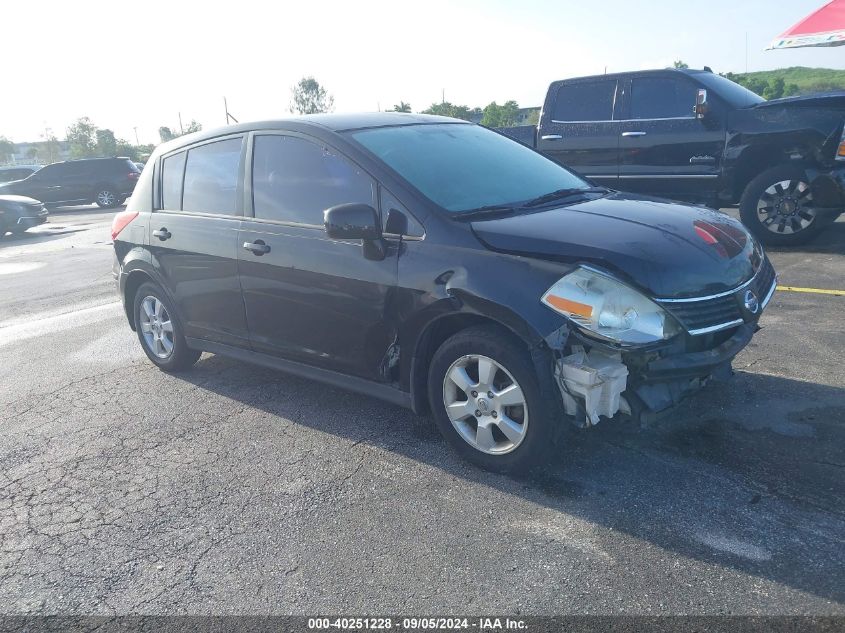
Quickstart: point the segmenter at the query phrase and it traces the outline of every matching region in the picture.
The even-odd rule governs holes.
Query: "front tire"
[[[152,283],[144,283],[139,287],[133,304],[136,332],[142,347],[148,358],[163,371],[172,372],[187,370],[200,358],[201,352],[188,347],[173,307],[162,291],[160,287]]]
[[[438,429],[455,451],[464,458],[482,468],[499,472],[524,472],[546,461],[558,430],[566,421],[558,414],[554,392],[543,395],[530,355],[506,330],[495,326],[478,326],[461,331],[445,341],[435,353],[429,368],[428,389],[431,409]]]
[[[771,245],[791,246],[804,243],[816,236],[824,224],[813,205],[812,194],[806,174],[802,167],[790,165],[781,165],[765,171],[752,180],[746,187],[740,201],[740,217],[747,228],[764,244]]]

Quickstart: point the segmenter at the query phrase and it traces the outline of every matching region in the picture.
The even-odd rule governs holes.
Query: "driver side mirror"
[[[382,236],[382,229],[378,213],[372,206],[366,204],[352,203],[347,203],[328,208],[324,213],[324,226],[327,236],[334,239],[361,239],[364,258],[372,260],[383,260],[386,256],[386,249]]]
[[[699,89],[697,92],[694,110],[695,116],[698,119],[703,119],[708,112],[707,89]]]

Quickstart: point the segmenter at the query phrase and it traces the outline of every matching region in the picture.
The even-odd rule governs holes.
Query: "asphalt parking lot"
[[[845,614],[845,329],[845,296],[779,290],[763,318],[763,328],[735,362],[735,379],[712,385],[665,419],[641,430],[612,422],[574,435],[545,472],[522,480],[478,471],[453,455],[428,420],[383,402],[206,354],[191,373],[169,376],[150,365],[126,323],[113,289],[108,229],[112,213],[88,207],[55,212],[50,223],[20,237],[0,240],[0,614],[287,614],[350,613],[451,614]],[[784,286],[845,289],[845,217],[808,247],[769,251]]]

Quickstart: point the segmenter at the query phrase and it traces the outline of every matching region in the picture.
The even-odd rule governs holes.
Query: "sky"
[[[452,1],[308,0],[292,3],[281,0],[184,0],[125,2],[113,0],[14,2],[3,8],[3,55],[5,60],[0,97],[0,134],[17,142],[38,141],[49,127],[60,140],[69,124],[82,115],[131,142],[158,142],[158,128],[196,119],[207,129],[225,124],[224,95],[231,111],[241,122],[288,116],[292,86],[303,76],[313,75],[334,97],[336,112],[387,110],[402,99],[417,112],[442,99],[472,107],[514,99],[522,106],[541,105],[548,84],[555,79],[599,73],[665,67],[678,58],[697,68],[709,65],[715,72],[766,70],[794,65],[845,69],[845,47],[763,51],[771,40],[823,4],[824,0],[709,0],[703,3],[674,0],[482,0]]]

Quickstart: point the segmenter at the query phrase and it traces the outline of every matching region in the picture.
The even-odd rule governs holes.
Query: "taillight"
[[[122,230],[136,218],[140,214],[136,211],[123,211],[116,214],[114,217],[111,229],[111,234],[112,240],[115,240]]]
[[[135,180],[136,180],[139,178],[140,174],[140,172],[129,172],[128,174],[128,178]]]
[[[835,156],[835,160],[840,161],[845,161],[845,126],[843,126],[843,130],[840,137],[840,142],[837,148],[837,151]]]

